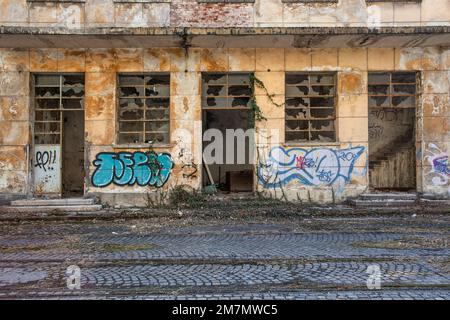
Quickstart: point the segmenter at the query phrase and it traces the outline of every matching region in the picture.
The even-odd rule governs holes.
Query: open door
[[[372,189],[399,190],[407,191],[416,189],[416,164],[415,139],[417,76],[415,72],[382,72],[378,73],[369,73],[369,165],[370,185]]]
[[[34,115],[33,119],[34,135],[33,161],[34,191],[34,196],[59,197],[63,195],[68,196],[74,195],[79,196],[83,195],[84,183],[84,74],[37,74],[33,76],[34,104]]]
[[[203,142],[204,162],[210,172],[203,168],[203,186],[211,184],[210,176],[219,191],[232,192],[253,192],[254,169],[253,160],[253,149],[252,133],[247,131],[253,127],[252,115],[249,105],[251,92],[250,85],[250,75],[246,73],[204,73],[202,91],[202,112],[203,134],[211,133],[214,137],[210,143]],[[216,146],[214,161],[208,160],[208,155],[212,143]]]

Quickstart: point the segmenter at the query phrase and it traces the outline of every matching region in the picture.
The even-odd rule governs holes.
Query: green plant
[[[256,95],[255,91],[256,87],[262,89],[268,98],[271,103],[277,107],[283,107],[286,103],[278,103],[274,101],[274,94],[270,94],[267,89],[264,83],[253,74],[250,74],[249,76],[251,92],[250,101],[250,106],[252,115],[251,120],[252,121],[251,126],[254,126],[255,121],[262,121],[267,119],[263,114],[261,109],[257,103],[256,99]]]
[[[171,206],[180,207],[184,207],[193,208],[198,207],[204,204],[206,200],[206,195],[202,193],[202,192],[192,188],[192,190],[187,190],[186,186],[182,185],[176,185],[170,192],[168,199]]]

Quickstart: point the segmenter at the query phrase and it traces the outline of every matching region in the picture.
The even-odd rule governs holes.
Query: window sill
[[[143,143],[141,144],[114,144],[111,146],[115,149],[149,149],[170,148],[174,146],[176,144],[171,143],[163,144],[153,144]]]
[[[339,146],[342,144],[339,142],[286,142],[281,144],[283,145],[281,146],[288,147],[312,147],[331,146]]]

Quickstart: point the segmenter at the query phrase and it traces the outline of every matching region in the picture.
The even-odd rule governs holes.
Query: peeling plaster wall
[[[256,27],[351,26],[367,26],[371,27],[390,26],[417,26],[450,25],[450,0],[424,0],[420,3],[386,2],[367,3],[363,0],[341,0],[337,3],[284,3],[280,0],[257,0],[253,3],[200,3],[195,0],[167,0],[156,2],[138,2],[116,3],[111,0],[87,0],[83,3],[58,2],[28,2],[24,0],[0,0],[0,24],[22,26],[52,26],[72,29],[113,26],[126,27]]]
[[[338,150],[360,147],[364,150],[355,160],[347,182],[330,185],[309,185],[294,179],[284,186],[287,199],[323,202],[339,201],[363,192],[368,188],[367,156],[368,140],[367,73],[371,71],[398,70],[410,70],[421,71],[422,92],[417,111],[417,191],[450,197],[449,157],[450,153],[450,82],[450,48],[379,48],[361,49],[355,48],[333,49],[244,49],[240,48],[222,49],[189,49],[187,57],[183,49],[48,49],[28,50],[0,49],[0,194],[25,194],[30,185],[27,152],[30,144],[29,99],[30,72],[85,72],[85,103],[86,176],[87,192],[110,195],[111,203],[125,201],[120,195],[131,194],[140,195],[141,204],[145,204],[146,194],[158,192],[154,187],[120,186],[110,185],[104,188],[95,188],[90,184],[91,174],[95,168],[92,163],[97,153],[148,150],[115,145],[116,95],[116,74],[120,72],[170,72],[171,78],[170,130],[171,134],[170,144],[155,149],[156,152],[169,152],[176,163],[164,188],[186,183],[196,189],[201,186],[201,156],[197,155],[201,147],[201,126],[197,125],[201,119],[201,71],[251,71],[264,82],[269,91],[279,103],[284,101],[284,83],[285,71],[338,71],[337,131],[338,143],[322,143],[318,145],[297,144],[293,146],[284,144],[284,110],[271,104],[261,90],[256,91],[257,101],[268,120],[257,123],[259,130],[281,129],[278,143],[269,139],[268,134],[258,138],[258,161],[266,159],[270,150],[280,146],[284,148],[300,147],[308,151],[315,148]],[[264,189],[259,182],[255,186],[258,190],[282,196],[281,188]],[[193,140],[187,140],[187,131],[192,135]]]

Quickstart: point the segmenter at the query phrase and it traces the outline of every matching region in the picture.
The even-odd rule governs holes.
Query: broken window
[[[372,73],[369,73],[368,80],[369,108],[415,108],[417,88],[417,73],[413,72],[376,72]]]
[[[119,85],[118,90],[119,94],[118,115],[118,143],[153,143],[162,144],[169,143],[169,119],[170,96],[170,74],[120,74],[118,81]]]
[[[285,129],[285,138],[286,142],[296,142],[315,141],[324,142],[335,141],[336,137],[335,128],[335,104],[336,98],[335,73],[286,73],[286,80]]]
[[[62,132],[62,111],[84,110],[84,74],[36,74],[34,77],[33,89],[34,87],[34,140],[35,144],[60,144]]]
[[[226,109],[248,109],[250,105],[251,90],[250,83],[250,73],[204,73],[202,76],[203,81],[202,92],[202,108],[205,110],[211,109],[215,110]]]

